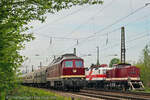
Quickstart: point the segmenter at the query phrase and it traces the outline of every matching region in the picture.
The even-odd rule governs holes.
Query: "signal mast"
[[[125,64],[125,60],[126,56],[125,58],[126,54],[124,53],[126,53],[125,44],[125,32],[124,27],[121,27],[121,64]]]

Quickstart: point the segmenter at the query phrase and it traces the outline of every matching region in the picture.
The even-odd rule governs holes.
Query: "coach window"
[[[75,61],[76,67],[82,67],[83,66],[82,61]]]
[[[73,67],[73,62],[71,61],[65,61],[65,67]]]

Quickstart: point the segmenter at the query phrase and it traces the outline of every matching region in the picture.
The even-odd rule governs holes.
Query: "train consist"
[[[91,67],[88,69],[86,69],[86,87],[93,88],[110,89],[114,89],[125,90],[123,91],[128,90],[143,89],[144,87],[141,81],[140,80],[140,69],[135,66],[131,66],[130,64],[118,64],[110,68],[111,67],[109,67],[105,64],[103,64],[103,65]]]
[[[92,66],[89,68],[84,68],[84,62],[82,58],[78,57],[73,54],[65,54],[60,57],[54,60],[53,61],[50,65],[34,71],[34,72],[29,73],[22,76],[23,80],[23,84],[26,85],[38,87],[42,87],[59,89],[68,90],[73,90],[78,91],[82,88],[84,87],[89,88],[111,89],[130,90],[141,89],[145,88],[140,80],[140,70],[136,66],[132,66],[129,64],[119,64],[112,67],[107,66],[107,64],[103,64],[98,66]]]
[[[77,91],[84,87],[85,81],[85,75],[84,62],[82,58],[78,57],[73,54],[65,54],[55,59],[54,59],[50,65],[46,67],[44,67],[40,69],[30,73],[26,74],[22,76],[23,82],[21,82],[25,85],[27,85],[39,87],[43,87],[67,90],[71,89]]]

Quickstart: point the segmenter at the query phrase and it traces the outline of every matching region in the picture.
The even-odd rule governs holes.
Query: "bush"
[[[146,87],[150,87],[150,54],[149,56],[150,52],[150,48],[149,50],[148,45],[146,45],[146,46],[143,50],[143,55],[140,61],[137,61],[139,62],[135,65],[140,68],[140,73],[141,79]]]

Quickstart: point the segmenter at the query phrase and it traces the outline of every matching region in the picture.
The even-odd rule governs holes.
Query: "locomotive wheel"
[[[125,87],[126,86],[122,85],[122,91],[126,91]]]

